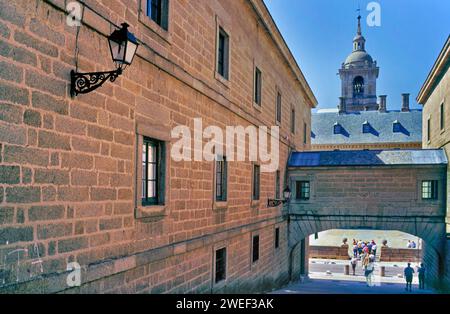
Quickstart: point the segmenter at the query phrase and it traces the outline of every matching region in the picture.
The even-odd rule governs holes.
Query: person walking
[[[413,275],[415,271],[414,270],[411,266],[411,263],[408,263],[408,266],[404,269],[404,273],[406,281],[406,286],[405,290],[408,291],[412,292],[412,285]]]
[[[353,256],[353,257],[350,262],[351,264],[352,269],[353,273],[353,277],[354,276],[356,275],[355,270],[356,272],[357,262],[358,260],[356,256]]]
[[[422,264],[421,262],[420,267],[418,267],[418,273],[419,285],[419,289],[423,290],[424,288],[425,290],[425,271],[426,271],[425,267],[423,263]]]
[[[369,258],[368,261],[369,261],[365,267],[365,271],[364,274],[366,278],[366,283],[368,287],[372,287],[373,285],[372,281],[374,269],[374,264]]]

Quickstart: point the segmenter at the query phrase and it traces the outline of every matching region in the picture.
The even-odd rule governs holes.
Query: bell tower
[[[376,81],[379,74],[379,69],[376,62],[372,58],[365,50],[366,40],[362,34],[361,25],[361,17],[359,14],[357,25],[357,33],[353,40],[352,53],[346,59],[339,70],[339,74],[341,79],[341,91],[340,108],[344,107],[347,113],[371,110],[378,110],[376,86]]]

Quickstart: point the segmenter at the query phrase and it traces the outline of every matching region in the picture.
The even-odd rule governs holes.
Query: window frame
[[[307,180],[297,180],[296,183],[296,200],[301,201],[309,201],[311,198],[311,181]],[[303,184],[307,185],[307,191],[306,188],[304,190]]]
[[[295,107],[292,107],[291,110],[291,133],[295,135],[296,131],[296,112]]]
[[[216,67],[215,72],[224,80],[228,81],[230,77],[230,61],[229,63],[230,57],[230,35],[223,26],[219,25],[217,26],[216,51]],[[224,38],[224,50],[222,54],[223,60],[222,64],[223,68],[223,73],[221,73],[219,68],[221,61],[220,63],[221,57],[220,59],[221,47],[221,36],[225,37]]]
[[[165,205],[164,198],[164,184],[165,166],[164,155],[165,143],[156,139],[147,136],[143,136],[143,143],[146,147],[146,161],[142,160],[142,164],[140,169],[144,172],[143,168],[145,163],[146,170],[145,172],[146,178],[141,177],[142,184],[141,187],[141,206],[145,207],[148,206],[160,205]],[[148,156],[148,149],[150,146],[151,143],[155,149],[155,161],[150,162],[155,165],[154,175],[156,179],[150,180],[155,182],[155,196],[148,198],[148,167],[149,163]],[[144,195],[142,195],[143,190],[145,185],[145,192],[147,196],[144,201]]]
[[[169,31],[169,16],[170,6],[169,4],[170,0],[142,0],[145,4],[144,13],[147,18],[151,20],[154,24],[159,26],[159,27],[165,31]],[[154,18],[152,14],[153,14],[152,7],[153,9],[153,3],[154,1],[158,1],[160,5],[159,11],[159,20],[158,22],[158,18]]]
[[[252,264],[253,264],[257,263],[260,259],[260,235],[258,234],[254,234],[252,235],[251,246],[251,260]],[[257,240],[255,243],[255,239]],[[256,247],[255,245],[256,243]]]
[[[252,201],[259,201],[260,199],[261,193],[260,188],[261,180],[260,165],[256,164],[253,164],[252,177]]]
[[[437,180],[422,180],[421,183],[421,199],[425,201],[433,201],[438,200],[439,194],[438,190],[439,188],[439,181]],[[424,185],[425,183],[429,183],[429,184],[426,188]]]
[[[281,125],[282,119],[282,95],[280,91],[280,90],[277,89],[276,96],[275,109],[275,113],[276,123],[280,125]]]
[[[160,219],[166,216],[170,213],[170,207],[167,205],[170,204],[170,195],[167,183],[170,182],[170,167],[171,161],[169,149],[171,138],[171,129],[165,125],[155,124],[138,116],[135,126],[135,147],[133,168],[134,190],[133,188],[135,217],[136,219],[151,218]],[[160,203],[158,204],[145,206],[142,205],[142,170],[142,160],[144,137],[147,137],[163,143],[161,150],[161,161],[163,164],[160,171]]]
[[[440,105],[440,129],[442,132],[445,128],[445,106],[443,101]]]
[[[226,281],[227,279],[227,273],[228,259],[227,261],[228,254],[226,245],[222,247],[216,248],[214,251],[214,284],[216,285]],[[224,272],[223,276],[224,277],[219,280],[217,279],[218,265],[217,252],[224,250],[224,256],[223,261],[224,259],[223,272]]]
[[[274,242],[274,246],[275,250],[278,249],[279,249],[280,245],[280,227],[275,227]]]
[[[228,175],[228,163],[226,159],[226,156],[218,156],[216,161],[215,159],[215,171],[214,173],[215,177],[214,194],[214,198],[216,202],[226,202],[228,197],[227,193]],[[218,173],[219,165],[221,166],[222,170],[220,173],[221,177],[220,179],[220,183],[219,184]],[[219,197],[218,192],[218,185],[220,185],[221,189],[221,194]]]
[[[431,140],[431,116],[429,116],[427,120],[427,142],[429,143]]]
[[[253,84],[254,88],[253,97],[253,101],[257,106],[262,107],[262,72],[259,67],[255,65],[254,70],[254,80]]]

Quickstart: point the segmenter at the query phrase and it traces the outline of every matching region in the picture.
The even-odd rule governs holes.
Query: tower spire
[[[358,22],[357,35],[361,35],[362,34],[361,29],[361,16],[359,13],[358,18]]]

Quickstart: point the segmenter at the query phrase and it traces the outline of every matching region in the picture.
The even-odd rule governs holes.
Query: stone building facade
[[[446,152],[447,156],[450,156],[450,130],[449,126],[450,122],[450,113],[448,108],[450,100],[450,35],[446,41],[420,91],[417,97],[417,102],[423,106],[423,148],[443,148]],[[446,221],[447,241],[446,264],[450,266],[450,202],[449,198],[450,184],[450,173],[447,168],[446,211]],[[450,272],[447,272],[447,279],[450,283]]]
[[[317,104],[314,96],[262,0],[236,1],[201,0],[197,1],[171,0],[152,1],[132,0],[71,2],[62,0],[0,1],[0,292],[58,292],[124,292],[129,293],[262,291],[285,282],[300,272],[292,261],[299,260],[299,250],[288,252],[286,221],[282,218],[281,207],[266,207],[267,198],[274,198],[277,191],[283,189],[285,167],[290,150],[310,150],[310,110]],[[204,126],[280,126],[280,172],[261,172],[258,199],[253,199],[255,162],[227,162],[226,198],[217,201],[217,165],[215,161],[174,161],[169,157],[174,141],[170,132],[175,126],[184,125],[193,130],[195,118],[201,118]],[[81,72],[105,71],[113,68],[106,37],[122,22],[127,22],[140,44],[133,62],[115,82],[108,82],[93,92],[73,98],[69,96],[70,71],[76,68]],[[158,151],[158,197],[142,205],[142,154],[149,146]],[[68,267],[73,261],[81,266],[81,286],[71,287],[67,285]],[[73,26],[74,18],[80,12],[81,26]]]

